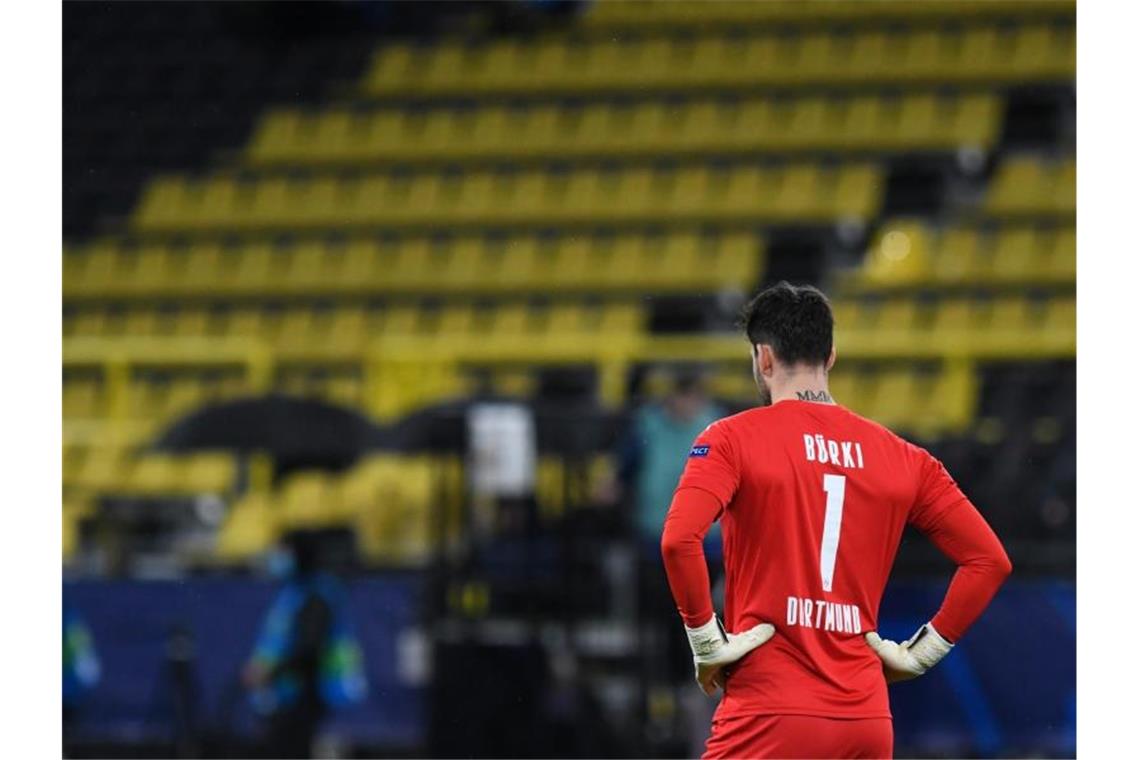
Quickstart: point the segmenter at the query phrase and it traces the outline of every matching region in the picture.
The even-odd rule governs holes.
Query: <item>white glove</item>
[[[712,696],[718,687],[723,686],[723,669],[728,665],[737,661],[749,652],[767,642],[776,633],[772,624],[763,623],[739,634],[726,634],[715,614],[707,623],[697,628],[685,628],[694,657],[696,680],[706,695]]]
[[[923,674],[947,655],[954,645],[943,638],[929,622],[923,626],[907,641],[902,644],[883,639],[874,631],[868,633],[864,636],[868,644],[883,662],[884,672],[888,683],[913,679]]]

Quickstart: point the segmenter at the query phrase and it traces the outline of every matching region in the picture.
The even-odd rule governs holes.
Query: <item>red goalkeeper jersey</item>
[[[960,565],[946,601],[931,623],[945,638],[955,641],[982,611],[1010,569],[1007,557],[993,533],[936,458],[875,423],[837,405],[788,400],[713,422],[693,443],[666,523],[663,548],[670,584],[688,625],[706,623],[712,611],[700,540],[714,518],[721,519],[725,576],[724,623],[728,631],[739,632],[765,621],[776,625],[776,636],[732,667],[718,715],[793,714],[848,718],[891,717],[881,661],[864,641],[864,634],[876,628],[879,605],[906,523],[917,526]]]

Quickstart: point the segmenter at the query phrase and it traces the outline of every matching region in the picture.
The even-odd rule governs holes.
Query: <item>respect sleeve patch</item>
[[[710,447],[709,445],[699,444],[691,447],[689,454],[689,458],[696,457],[705,457],[709,454]]]

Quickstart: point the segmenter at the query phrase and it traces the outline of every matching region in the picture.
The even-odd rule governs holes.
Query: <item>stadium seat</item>
[[[344,524],[348,519],[340,502],[333,478],[325,472],[307,471],[289,475],[282,486],[277,507],[279,514],[279,524],[283,530],[324,527]]]
[[[1053,161],[1047,161],[1031,155],[1006,159],[1002,164],[991,181],[990,189],[986,199],[986,210],[993,216],[1011,217],[1015,216],[1070,217],[1075,213],[1076,191],[1076,171],[1075,160],[1070,158]]]
[[[221,562],[249,562],[270,549],[278,538],[278,516],[267,494],[259,492],[251,492],[236,500],[230,507],[216,539],[215,556]]]
[[[233,488],[236,469],[232,457],[225,453],[157,454],[151,453],[141,457],[130,466],[129,475],[122,485],[124,491],[132,495],[145,496],[168,496],[212,494],[227,495]]]
[[[429,558],[432,547],[432,509],[437,506],[433,499],[437,489],[435,482],[435,465],[427,458],[398,458],[372,457],[362,463],[349,475],[343,488],[356,490],[356,495],[345,494],[347,498],[355,498],[355,524],[362,552],[375,562],[398,565],[421,564]]]
[[[892,285],[922,283],[930,277],[929,244],[926,229],[921,223],[910,221],[897,221],[886,225],[882,228],[868,252],[863,268],[863,275],[870,283]]]

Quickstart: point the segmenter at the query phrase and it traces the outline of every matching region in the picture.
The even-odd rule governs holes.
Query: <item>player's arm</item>
[[[661,544],[662,556],[670,588],[685,625],[689,628],[698,628],[712,619],[714,613],[710,589],[710,581],[703,546],[704,537],[722,510],[721,504],[713,494],[697,487],[683,487],[677,489],[665,520]]]
[[[975,507],[967,499],[937,460],[925,455],[923,482],[910,521],[958,566],[940,609],[909,641],[901,645],[881,639],[875,631],[867,635],[867,640],[883,660],[888,682],[910,679],[922,674],[944,657],[982,613],[1012,570],[1012,565],[1000,541]]]
[[[775,633],[772,625],[762,624],[739,634],[726,633],[714,614],[702,540],[735,491],[739,477],[734,451],[729,440],[712,426],[701,435],[690,451],[689,460],[666,517],[661,544],[662,555],[669,584],[682,617],[693,653],[697,681],[706,694],[712,695],[718,686],[723,686],[723,669],[769,639]]]

